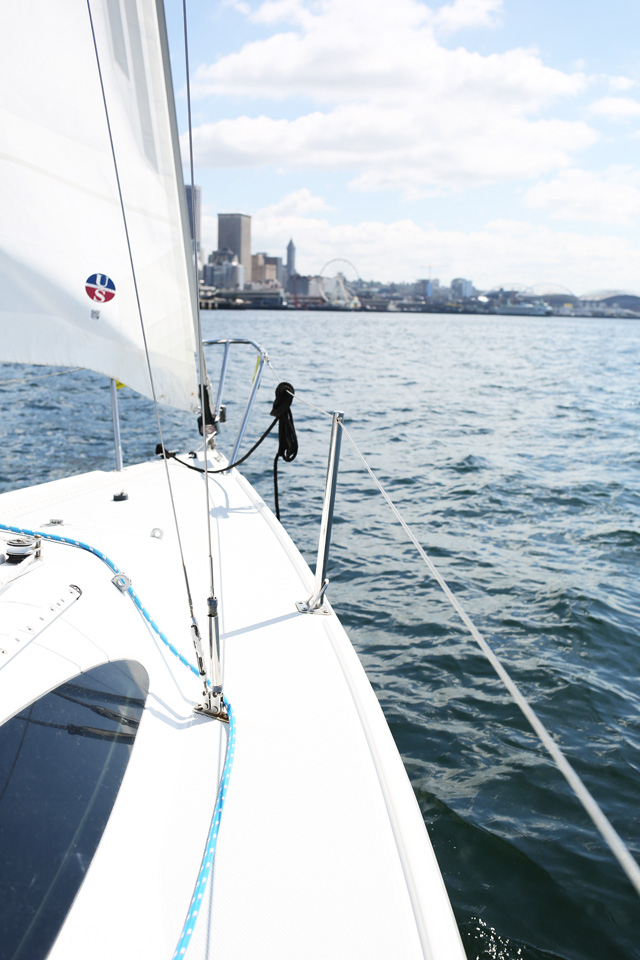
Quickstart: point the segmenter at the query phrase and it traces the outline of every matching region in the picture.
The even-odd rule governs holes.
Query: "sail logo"
[[[116,290],[114,282],[108,276],[101,274],[94,274],[87,279],[85,285],[85,289],[88,296],[95,302],[104,303],[108,302],[115,296]]]

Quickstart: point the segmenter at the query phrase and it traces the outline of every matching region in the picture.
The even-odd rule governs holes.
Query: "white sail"
[[[188,249],[184,188],[177,155],[177,139],[163,15],[152,0],[90,0],[91,18],[87,0],[20,0],[4,12],[0,51],[0,82],[3,92],[0,131],[0,360],[85,367],[118,379],[146,396],[152,394],[116,176],[117,163],[141,309],[158,400],[179,408],[192,409],[198,404],[194,354],[195,282]],[[101,69],[116,160],[114,164],[97,60]],[[98,50],[96,58],[91,17]]]

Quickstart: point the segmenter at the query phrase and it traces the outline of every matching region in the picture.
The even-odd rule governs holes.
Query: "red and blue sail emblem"
[[[115,296],[116,290],[115,285],[112,279],[106,275],[97,273],[92,275],[86,280],[85,287],[86,293],[94,302],[105,303],[111,300]]]

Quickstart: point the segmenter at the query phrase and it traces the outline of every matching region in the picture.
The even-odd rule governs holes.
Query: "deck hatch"
[[[46,957],[86,874],[113,807],[130,755],[148,692],[148,676],[140,663],[122,660],[101,665],[68,681],[29,706],[0,727],[0,960],[36,960]]]

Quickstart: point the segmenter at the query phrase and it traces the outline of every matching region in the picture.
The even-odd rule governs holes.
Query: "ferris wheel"
[[[321,289],[326,302],[332,305],[351,308],[358,305],[359,301],[352,287],[353,281],[361,279],[357,269],[352,262],[344,258],[333,258],[325,264],[319,275]],[[336,272],[329,277],[327,270],[332,266]]]

